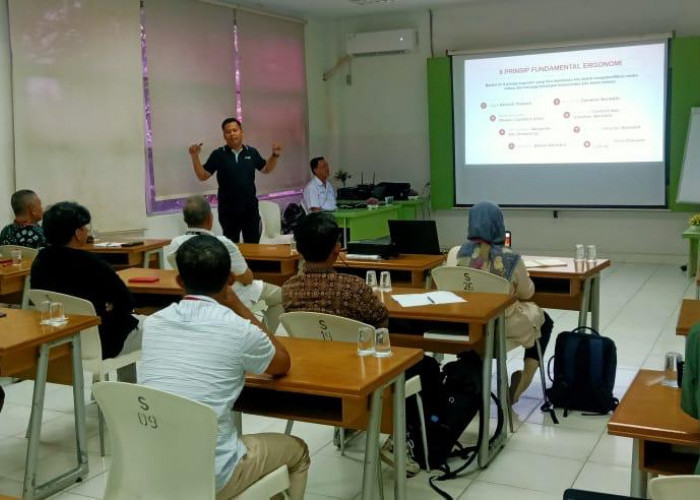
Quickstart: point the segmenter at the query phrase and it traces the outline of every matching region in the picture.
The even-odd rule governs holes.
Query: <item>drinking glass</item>
[[[297,252],[297,244],[295,240],[291,240],[290,243],[290,253],[292,254],[296,254]]]
[[[358,336],[357,351],[359,356],[365,356],[369,355],[374,354],[375,350],[374,342],[375,340],[375,333],[372,327],[363,326],[358,328]]]
[[[390,292],[392,289],[390,273],[389,271],[382,271],[380,275],[380,290],[386,292]]]
[[[376,290],[377,288],[377,276],[375,271],[373,270],[369,270],[366,274],[366,283],[372,290]]]
[[[49,300],[46,300],[37,305],[40,312],[41,318],[40,325],[51,325],[51,311],[50,307],[51,303]]]
[[[577,261],[584,261],[585,257],[585,252],[584,245],[582,244],[576,244],[575,247],[575,253],[574,260]]]
[[[50,324],[55,326],[64,324],[67,320],[64,314],[64,305],[60,302],[51,302],[49,307],[50,313]]]
[[[22,262],[22,251],[20,250],[13,250],[10,252],[12,260],[12,265],[15,266],[20,266]]]
[[[381,358],[388,357],[392,355],[390,343],[390,337],[389,332],[387,328],[378,328],[375,332],[375,348],[374,355]]]
[[[663,385],[674,387],[678,387],[677,381],[678,377],[677,368],[677,363],[683,359],[681,354],[676,352],[668,352],[665,356]]]
[[[595,264],[597,256],[596,255],[596,249],[595,245],[588,245],[586,248],[586,258],[587,262]]]

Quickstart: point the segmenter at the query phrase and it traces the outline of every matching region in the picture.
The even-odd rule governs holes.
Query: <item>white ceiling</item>
[[[260,10],[281,13],[303,18],[320,17],[342,17],[378,13],[393,12],[404,10],[461,4],[474,3],[474,0],[218,0],[218,2],[254,8]]]

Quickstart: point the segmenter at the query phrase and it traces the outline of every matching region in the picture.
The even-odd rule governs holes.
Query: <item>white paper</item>
[[[429,305],[457,303],[461,302],[465,302],[467,301],[452,292],[446,291],[435,291],[431,292],[416,294],[407,294],[393,295],[392,297],[403,307],[412,307]]]
[[[549,267],[555,267],[564,266],[567,264],[564,260],[556,258],[540,258],[536,259],[524,259],[524,263],[526,268]]]
[[[95,248],[96,247],[121,247],[122,243],[116,242],[102,242],[98,243],[94,243]]]

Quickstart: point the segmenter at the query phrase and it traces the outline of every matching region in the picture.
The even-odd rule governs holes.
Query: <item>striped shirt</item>
[[[248,321],[238,316],[230,309],[205,296],[188,296],[179,303],[171,305],[147,318],[144,323],[142,349],[142,363],[138,374],[139,384],[180,395],[210,406],[216,411],[218,422],[216,452],[215,456],[216,486],[217,491],[224,487],[230,478],[237,463],[247,453],[233,422],[232,407],[244,387],[245,372],[260,374],[266,370],[275,353],[275,349],[267,335]]]

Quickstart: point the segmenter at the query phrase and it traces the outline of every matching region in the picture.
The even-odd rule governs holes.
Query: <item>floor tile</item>
[[[562,496],[561,493],[547,493],[539,491],[528,490],[521,487],[514,487],[474,480],[468,487],[459,500],[489,500],[506,499],[529,500],[561,500]]]
[[[585,461],[593,450],[600,436],[600,432],[569,429],[554,425],[540,425],[524,423],[507,443],[508,450],[517,450],[578,460]]]
[[[625,437],[613,436],[607,434],[603,434],[593,451],[588,461],[601,464],[622,466],[627,467],[631,467],[632,456],[633,440]]]
[[[629,495],[630,491],[630,468],[628,467],[588,462],[584,467],[579,476],[572,487],[579,489],[601,492],[622,495]]]

